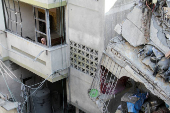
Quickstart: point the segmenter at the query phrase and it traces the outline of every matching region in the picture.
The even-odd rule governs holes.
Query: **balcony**
[[[69,49],[67,44],[60,46],[51,47],[49,48],[44,46],[44,47],[40,45],[28,40],[9,32],[7,32],[7,37],[6,39],[8,51],[8,59],[23,67],[40,76],[46,79],[50,74],[54,74],[51,76],[50,76],[48,80],[51,82],[54,82],[62,79],[66,77],[67,77],[67,73],[69,64],[68,60],[69,58],[68,53],[67,55]]]
[[[37,6],[48,9],[54,8],[62,6],[65,6],[66,4],[66,0],[19,0],[22,2],[36,6]]]
[[[3,2],[4,17],[6,29],[6,35],[1,33],[0,44],[0,50],[4,50],[0,52],[0,58],[4,60],[8,59],[23,67],[40,76],[46,79],[47,77],[49,81],[54,82],[67,77],[67,72],[69,65],[68,47],[67,43],[68,41],[65,35],[65,18],[64,14],[65,8],[63,7],[48,9],[40,7],[33,6],[29,4],[21,2],[17,5],[15,4],[18,2],[13,2],[10,0],[5,0],[4,4]]]

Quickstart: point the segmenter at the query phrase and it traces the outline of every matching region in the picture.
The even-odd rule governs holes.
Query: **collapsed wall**
[[[170,39],[169,18],[169,14],[170,10],[168,1],[161,0],[156,3],[154,2],[148,3],[143,0],[138,0],[135,6],[132,11],[128,14],[126,18],[123,22],[116,25],[115,30],[119,35],[111,39],[103,55],[95,77],[94,78],[91,87],[89,91],[89,97],[95,102],[99,109],[103,112],[108,112],[107,108],[110,101],[113,97],[116,86],[118,80],[125,76],[131,78],[137,82],[143,83],[146,87],[148,89],[155,95],[161,99],[167,104],[170,105],[170,83],[169,85],[170,79],[170,67],[169,52],[170,42],[169,44]],[[104,93],[102,88],[103,86],[106,90]],[[116,80],[112,78],[116,75]],[[108,71],[112,73],[109,75]],[[107,69],[103,70],[103,67]]]

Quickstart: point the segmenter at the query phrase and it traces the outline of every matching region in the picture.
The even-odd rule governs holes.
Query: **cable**
[[[36,61],[39,56],[45,51],[47,50],[42,50],[36,57],[33,61]]]
[[[38,83],[30,86],[26,85],[19,80],[6,66],[1,60],[0,61],[8,70],[16,79],[13,78],[6,70],[7,69],[4,69],[2,65],[0,65],[2,69],[3,69],[10,78],[19,83],[20,83],[25,86],[29,88],[30,88],[39,84],[41,83]]]
[[[11,96],[14,102],[15,100],[16,102],[16,100],[11,91],[6,80],[4,76],[4,74],[0,68],[0,71],[2,75],[6,85]]]
[[[46,80],[52,75],[58,72],[54,72],[48,76],[39,86],[35,89],[36,90],[32,92],[34,93],[31,93],[23,103],[22,110],[21,108],[21,113],[22,113],[23,108],[29,97],[33,95],[38,89],[42,87]]]
[[[20,83],[26,87],[30,88],[31,89],[35,89],[37,88],[33,88],[31,87],[36,86],[42,83],[43,83],[43,81],[39,83],[33,84],[35,85],[29,85],[31,86],[26,85],[19,80],[9,69],[0,59],[0,63],[2,63],[12,75],[17,79],[14,79],[6,70],[6,69],[4,69],[2,65],[0,65],[1,67],[6,73],[10,78],[19,83]],[[59,72],[68,68],[63,68],[65,69],[60,69],[53,73],[54,75],[54,73],[58,73],[61,74]]]

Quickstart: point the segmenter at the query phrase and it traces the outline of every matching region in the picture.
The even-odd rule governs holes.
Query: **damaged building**
[[[168,109],[170,105],[170,26],[170,0],[0,0],[0,19],[1,17],[0,29],[0,113],[62,113],[80,113],[86,112],[89,113],[111,113],[118,112],[117,108],[122,112],[131,112],[129,105],[133,105],[143,98],[137,94],[145,95],[139,110],[134,112],[152,112],[156,113],[160,111],[169,112]],[[125,110],[122,103],[126,104]],[[136,99],[130,99],[131,96]]]

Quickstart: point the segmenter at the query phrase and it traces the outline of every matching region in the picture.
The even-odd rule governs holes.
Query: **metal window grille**
[[[22,36],[22,21],[20,9],[20,4],[18,0],[2,0],[4,15],[6,27],[6,29],[18,35]],[[18,12],[17,10],[18,7]]]
[[[95,74],[97,69],[98,61],[98,51],[88,47],[84,45],[79,44],[72,41],[70,41],[70,52],[71,66],[76,69],[80,71],[93,77]]]
[[[102,113],[109,113],[108,108],[110,101],[114,96],[115,92],[115,90],[118,80],[119,79],[115,76],[116,75],[119,75],[122,69],[118,64],[112,61],[112,59],[111,59],[105,55],[103,55],[99,64],[95,75],[92,83],[90,88],[88,92],[89,98],[95,103]],[[109,71],[109,70],[113,70],[115,73],[115,74],[114,76],[112,73],[114,73]],[[104,65],[106,66],[103,66]]]

